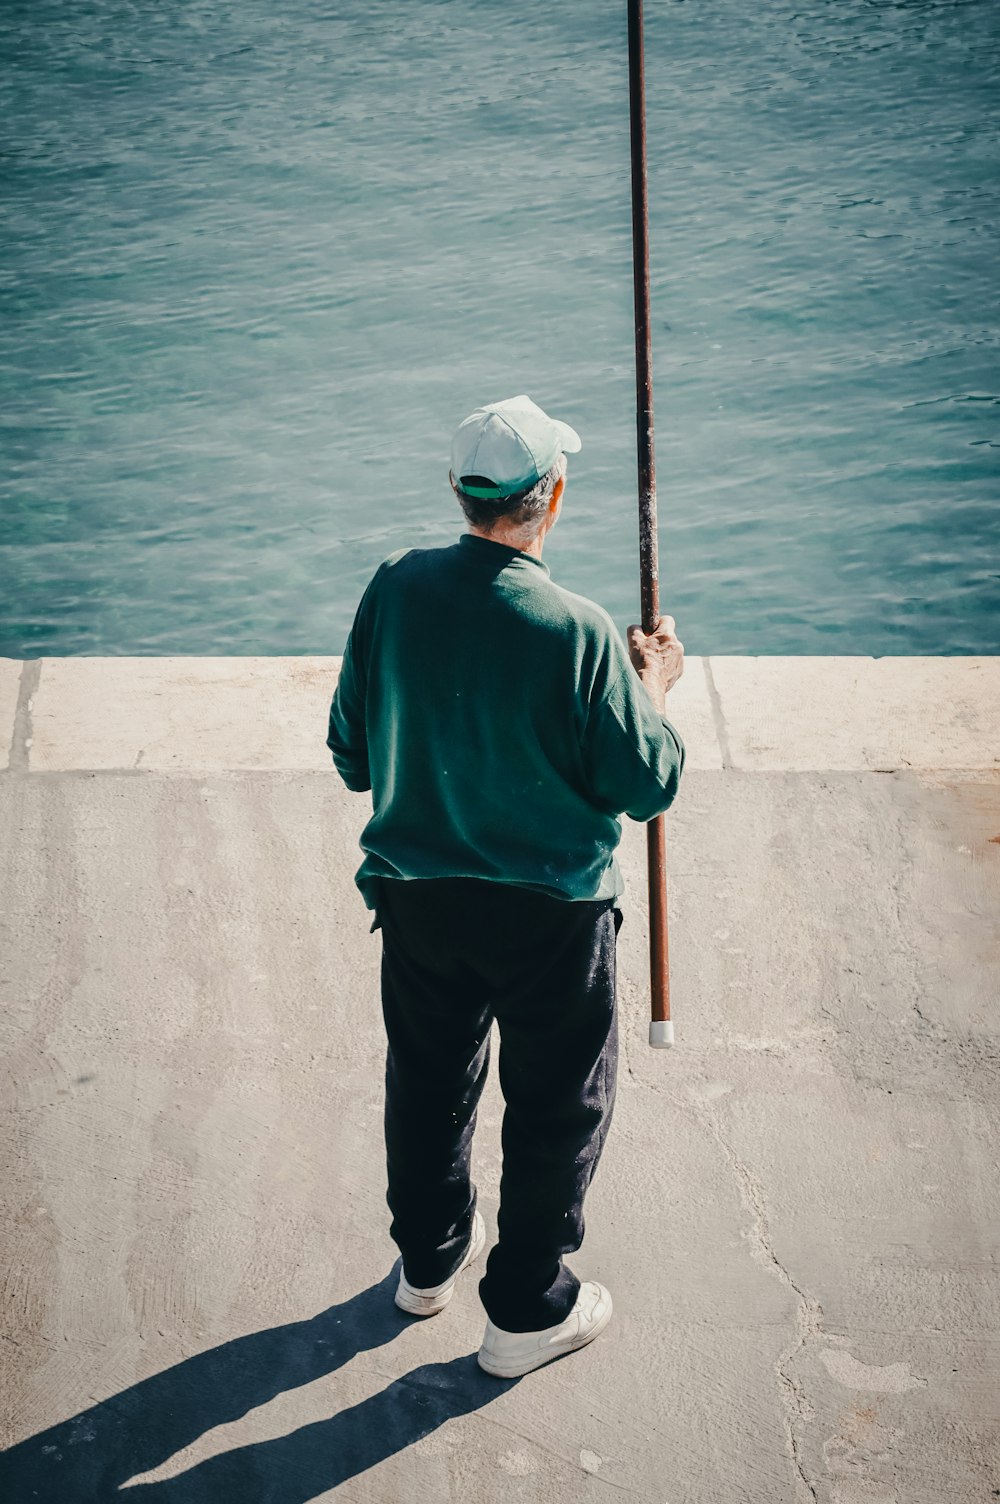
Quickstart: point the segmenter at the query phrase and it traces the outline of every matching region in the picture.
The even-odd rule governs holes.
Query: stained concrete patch
[[[891,1485],[878,1483],[863,1479],[854,1478],[833,1484],[831,1504],[899,1504],[900,1497],[896,1489]]]
[[[500,1455],[497,1460],[499,1467],[512,1476],[517,1477],[527,1477],[538,1470],[538,1464],[530,1454],[524,1451],[509,1451]]]
[[[734,767],[750,770],[797,770],[994,769],[1000,766],[1000,657],[719,657],[708,659],[718,691]]]
[[[0,770],[8,768],[16,714],[22,666],[22,661],[5,658],[0,658]]]
[[[865,1392],[885,1394],[898,1394],[910,1389],[922,1387],[927,1381],[910,1375],[908,1364],[898,1363],[881,1366],[861,1363],[845,1350],[827,1349],[818,1355],[828,1373],[846,1388]]]

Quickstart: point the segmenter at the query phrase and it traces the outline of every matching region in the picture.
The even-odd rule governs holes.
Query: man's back
[[[619,813],[646,820],[668,806],[675,795],[685,756],[680,736],[652,707],[609,617],[600,607],[554,585],[544,564],[524,551],[466,534],[456,546],[395,554],[380,567],[359,607],[331,711],[328,744],[349,787],[372,790],[373,815],[361,839],[366,856],[357,878],[370,907],[376,878],[478,877],[582,900],[618,897],[622,885],[613,853],[620,838]]]

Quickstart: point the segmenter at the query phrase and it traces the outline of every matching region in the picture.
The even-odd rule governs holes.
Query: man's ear
[[[552,528],[558,520],[561,510],[561,506],[564,489],[565,478],[561,476],[556,483],[549,501],[545,525],[547,530]]]
[[[455,479],[449,468],[448,477],[449,475],[449,482],[456,495],[458,494],[458,488],[456,484]]]

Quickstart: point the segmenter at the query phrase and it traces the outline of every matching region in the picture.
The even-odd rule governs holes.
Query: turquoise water
[[[580,429],[585,449],[571,463],[566,510],[545,551],[558,580],[603,602],[622,625],[635,618],[637,593],[625,3],[538,6],[526,0],[396,0],[367,4],[116,0],[8,0],[3,9],[2,115],[0,653],[337,653],[371,569],[393,548],[451,541],[460,525],[446,478],[449,434],[472,405],[524,391]],[[646,3],[652,256],[663,603],[692,653],[994,653],[1000,651],[997,310],[1000,9],[993,0]]]

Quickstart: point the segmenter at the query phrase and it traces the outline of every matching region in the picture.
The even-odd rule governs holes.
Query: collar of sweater
[[[550,575],[549,566],[542,560],[536,558],[513,546],[501,543],[474,534],[464,533],[460,539],[460,546],[472,557],[476,557],[495,566],[500,562],[502,567],[540,569],[546,576]]]

